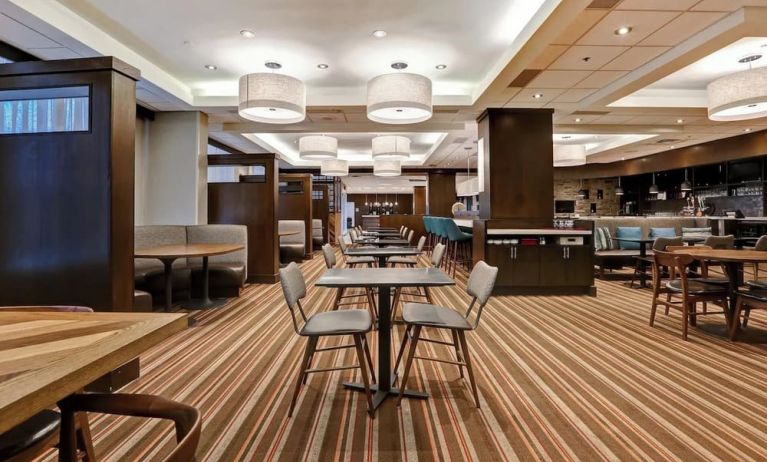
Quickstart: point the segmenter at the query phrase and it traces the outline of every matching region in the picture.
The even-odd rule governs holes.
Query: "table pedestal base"
[[[373,394],[372,400],[374,409],[377,409],[388,397],[397,397],[401,389],[392,387],[387,390],[379,390],[379,385],[372,385],[371,390]],[[403,394],[404,397],[420,399],[428,399],[429,393],[406,389]],[[356,391],[365,391],[364,384],[358,383],[344,383],[343,387]]]
[[[194,299],[183,302],[180,306],[187,309],[196,310],[203,310],[215,308],[219,307],[227,303],[227,299]]]

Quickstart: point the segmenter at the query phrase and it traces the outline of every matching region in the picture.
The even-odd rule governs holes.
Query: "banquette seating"
[[[216,243],[241,244],[245,246],[243,250],[209,258],[210,276],[210,294],[215,297],[237,297],[247,278],[247,226],[214,224],[212,225],[161,225],[139,226],[135,228],[134,244],[136,249],[170,245]],[[177,300],[183,300],[202,291],[203,279],[201,258],[184,259],[180,258],[173,262],[173,297]],[[158,259],[135,259],[134,279],[136,289],[151,293],[156,303],[164,299],[164,266]]]
[[[305,222],[301,220],[279,220],[278,225],[279,234],[286,233],[291,234],[281,235],[279,249],[281,263],[297,262],[301,262],[304,256],[306,243]]]
[[[312,219],[312,239],[315,250],[317,248],[321,248],[325,241],[324,237],[322,219]]]

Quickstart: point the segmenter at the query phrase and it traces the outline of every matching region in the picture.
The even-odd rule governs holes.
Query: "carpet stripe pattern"
[[[399,409],[391,399],[379,409],[374,420],[367,418],[363,395],[342,389],[342,382],[360,379],[356,370],[311,375],[301,393],[294,416],[288,420],[287,411],[305,340],[295,335],[279,284],[250,286],[223,308],[197,313],[198,326],[181,333],[142,356],[142,377],[123,391],[158,394],[197,406],[203,413],[204,423],[198,461],[619,461],[767,461],[767,346],[761,343],[731,342],[711,332],[723,326],[723,315],[711,315],[691,329],[689,342],[682,342],[679,313],[659,314],[654,328],[648,327],[650,291],[629,289],[621,282],[597,281],[599,297],[493,297],[485,309],[479,329],[467,335],[479,385],[481,409],[475,409],[467,381],[460,379],[456,366],[416,360],[408,387],[430,392],[429,400],[405,400]],[[139,419],[91,415],[92,429],[99,460],[158,460],[174,446],[172,425]],[[300,265],[309,285],[305,307],[311,312],[328,310],[335,291],[311,285],[325,269],[320,255]],[[432,290],[437,304],[464,310],[470,298],[464,292],[466,274],[458,274],[458,286]],[[316,368],[356,363],[353,349],[322,352]],[[454,360],[454,352],[443,345],[421,343],[418,354]],[[767,317],[754,311],[748,329],[767,331]],[[429,337],[447,341],[449,333],[426,330]],[[398,348],[403,328],[398,326],[392,342]],[[321,345],[347,343],[349,339],[327,339]],[[370,337],[375,362],[376,335]]]

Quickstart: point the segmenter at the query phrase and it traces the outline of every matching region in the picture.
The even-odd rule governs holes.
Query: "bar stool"
[[[352,305],[358,305],[358,302],[342,302],[343,299],[360,297],[360,294],[353,294],[345,295],[346,288],[338,288],[332,309],[337,311],[341,306]],[[327,269],[335,268],[337,261],[334,250],[330,244],[326,244],[322,246],[323,256]],[[365,288],[365,294],[369,310],[373,319],[377,319],[377,309],[374,296],[371,288]]]
[[[422,218],[425,231],[426,235],[426,250],[430,253],[433,246],[431,240],[432,240],[431,217],[427,216],[423,216]]]
[[[443,222],[445,219],[441,217],[432,217],[432,227],[434,234],[434,246],[440,244],[447,245],[445,230],[444,229]],[[442,259],[440,266],[444,266],[444,259]]]
[[[443,223],[447,234],[448,244],[447,272],[454,278],[457,264],[465,264],[468,269],[470,266],[471,256],[470,254],[471,250],[472,234],[461,231],[457,224],[451,219],[446,219]]]

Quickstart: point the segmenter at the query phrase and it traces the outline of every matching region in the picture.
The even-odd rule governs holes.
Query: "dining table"
[[[390,396],[399,394],[400,390],[394,386],[396,381],[396,371],[392,372],[391,355],[391,300],[392,288],[450,286],[456,283],[447,274],[438,268],[337,268],[328,270],[316,281],[315,286],[337,288],[378,288],[378,321],[377,325],[378,335],[378,383],[373,386],[373,404],[375,409]],[[404,390],[403,395],[407,397],[424,399],[429,397],[428,393],[412,390]],[[360,383],[344,383],[344,387],[363,392],[366,388]]]
[[[387,247],[355,247],[346,250],[346,256],[373,257],[378,259],[378,267],[382,268],[386,267],[387,259],[394,256],[417,256],[421,253],[416,247],[396,247],[391,246]]]
[[[371,239],[360,239],[355,242],[366,245],[371,245],[380,247],[387,246],[406,246],[410,244],[408,240],[400,238],[375,238]]]
[[[54,406],[61,400],[83,389],[92,382],[137,357],[145,351],[187,327],[186,315],[165,313],[13,311],[0,311],[0,434],[21,423],[38,413]]]
[[[726,314],[728,329],[731,322],[739,322],[739,320],[733,319],[733,315],[737,301],[737,292],[742,283],[742,267],[744,263],[767,263],[767,252],[763,251],[730,249],[713,249],[691,247],[677,250],[673,252],[689,255],[697,260],[720,263],[724,266],[728,282],[729,305],[726,309]]]
[[[214,243],[189,244],[167,245],[134,250],[134,258],[154,258],[160,260],[164,265],[165,299],[165,310],[169,312],[172,307],[172,266],[175,260],[182,258],[202,258],[203,278],[203,295],[201,299],[185,301],[181,307],[197,310],[213,308],[223,304],[226,300],[211,300],[209,292],[209,266],[208,261],[209,257],[235,252],[245,249],[244,245],[238,244]]]
[[[647,247],[652,245],[658,237],[637,238],[629,237],[613,237],[612,240],[619,242],[637,244],[639,252],[639,259],[644,262],[647,258]],[[705,241],[702,237],[685,236],[681,237],[683,242],[688,245],[692,245]],[[647,288],[647,281],[648,277],[643,266],[643,270],[639,276],[639,288]],[[672,236],[668,238],[677,238],[677,236]]]

